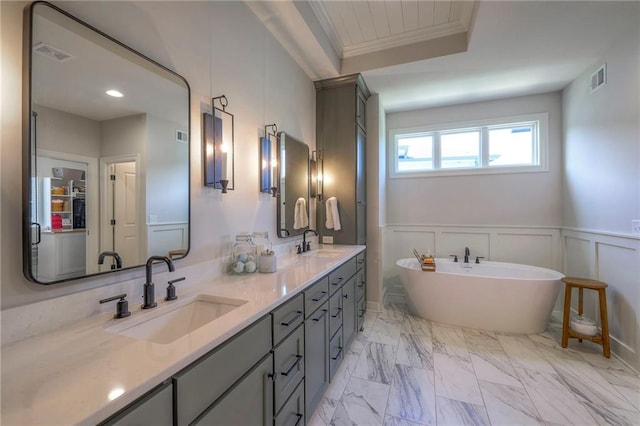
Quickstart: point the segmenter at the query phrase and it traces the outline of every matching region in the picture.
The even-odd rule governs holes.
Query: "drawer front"
[[[151,424],[160,426],[165,425],[169,426],[173,424],[173,391],[171,381],[151,391],[147,394],[131,404],[111,418],[100,424],[100,426],[115,425],[123,426],[126,425],[136,425]]]
[[[330,336],[332,337],[338,330],[342,326],[343,312],[342,296],[342,292],[343,291],[339,290],[332,295],[329,302],[330,326]]]
[[[366,273],[364,269],[362,269],[357,273],[356,278],[356,299],[359,300],[365,296],[366,278]]]
[[[301,293],[272,312],[273,324],[273,346],[277,345],[280,341],[294,330],[298,325],[302,324],[304,317],[304,298],[302,294]]]
[[[304,301],[306,318],[310,317],[318,307],[328,300],[329,286],[329,278],[326,276],[319,280],[304,291]]]
[[[357,255],[356,256],[356,269],[359,270],[364,269],[364,268],[366,265],[366,253],[364,252],[362,252]]]
[[[219,348],[215,349],[188,368],[174,376],[177,397],[176,401],[177,423],[181,425],[190,423],[226,391],[271,349],[271,316],[266,316]]]
[[[275,411],[277,413],[285,402],[303,379],[305,370],[304,345],[304,326],[302,323],[296,330],[279,345],[274,350],[274,370],[276,378],[274,384]]]
[[[343,341],[342,330],[338,330],[335,336],[330,340],[329,347],[329,365],[330,379],[332,380],[343,358],[343,347],[344,349]]]
[[[271,425],[274,419],[272,410],[273,396],[272,380],[269,376],[272,372],[273,355],[269,354],[253,369],[249,372],[221,398],[196,420],[193,424],[214,426],[227,425]],[[177,422],[180,426],[184,423]]]
[[[332,294],[346,282],[351,276],[355,274],[356,270],[356,261],[355,257],[350,259],[345,263],[329,274],[329,279],[330,293]]]
[[[275,422],[275,426],[301,426],[305,425],[304,387],[304,383],[300,383],[289,400],[285,404],[281,411],[276,417]]]

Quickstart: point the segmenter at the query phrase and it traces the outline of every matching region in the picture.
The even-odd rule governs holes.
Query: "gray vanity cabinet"
[[[342,230],[327,229],[325,225],[326,217],[326,209],[324,204],[318,207],[318,230],[321,236],[332,236],[334,244],[366,244],[366,188],[365,175],[366,153],[366,101],[370,94],[361,75],[355,74],[315,82],[316,92],[316,143],[322,158],[322,168],[324,176],[322,191],[323,200],[333,197],[337,198]]]
[[[100,424],[100,426],[109,426],[113,425],[124,426],[144,425],[151,424],[159,426],[171,426],[173,423],[173,389],[171,381],[167,381],[118,413]]]

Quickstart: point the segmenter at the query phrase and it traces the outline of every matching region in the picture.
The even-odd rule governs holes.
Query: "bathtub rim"
[[[452,275],[457,275],[465,277],[475,276],[495,279],[533,281],[539,281],[560,280],[566,276],[562,273],[552,269],[538,266],[508,262],[488,261],[481,262],[480,265],[500,267],[498,266],[508,267],[516,269],[523,269],[531,271],[539,271],[553,274],[555,276],[539,277],[534,278],[530,277],[503,276],[475,275],[470,273],[443,271],[437,269],[438,262],[443,263],[452,264],[456,263],[452,259],[446,258],[435,258],[436,268],[435,273]],[[408,258],[397,259],[395,265],[398,267],[422,272],[419,262],[416,258],[406,257]],[[407,261],[411,263],[408,265],[401,264],[402,261]],[[475,263],[469,263],[472,270]],[[427,273],[433,273],[435,272],[424,272]],[[460,264],[463,262],[456,262]]]

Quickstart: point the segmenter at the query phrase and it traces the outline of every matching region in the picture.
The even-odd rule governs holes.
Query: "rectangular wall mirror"
[[[36,283],[51,284],[143,265],[149,256],[158,255],[176,258],[186,255],[189,247],[189,165],[190,91],[186,80],[53,5],[43,2],[34,2],[25,13],[24,56],[25,83],[23,161],[23,258],[25,277]]]
[[[292,137],[284,132],[279,132],[278,137],[278,152],[277,169],[278,173],[277,180],[279,187],[277,193],[277,222],[278,236],[282,238],[300,235],[308,228],[309,223],[309,149],[307,145],[299,140]]]

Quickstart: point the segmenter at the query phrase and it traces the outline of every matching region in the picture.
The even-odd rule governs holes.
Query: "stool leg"
[[[581,315],[583,314],[583,305],[584,299],[583,292],[583,288],[578,288],[579,292],[578,309],[578,314]],[[578,338],[579,342],[582,342],[583,340],[582,338]]]
[[[608,324],[607,308],[606,297],[606,289],[599,289],[599,293],[601,328],[602,334],[603,354],[605,357],[610,358],[610,342]]]
[[[568,332],[570,312],[571,302],[571,293],[572,287],[567,284],[565,288],[565,295],[563,316],[562,335],[562,347],[566,348],[568,345]]]

